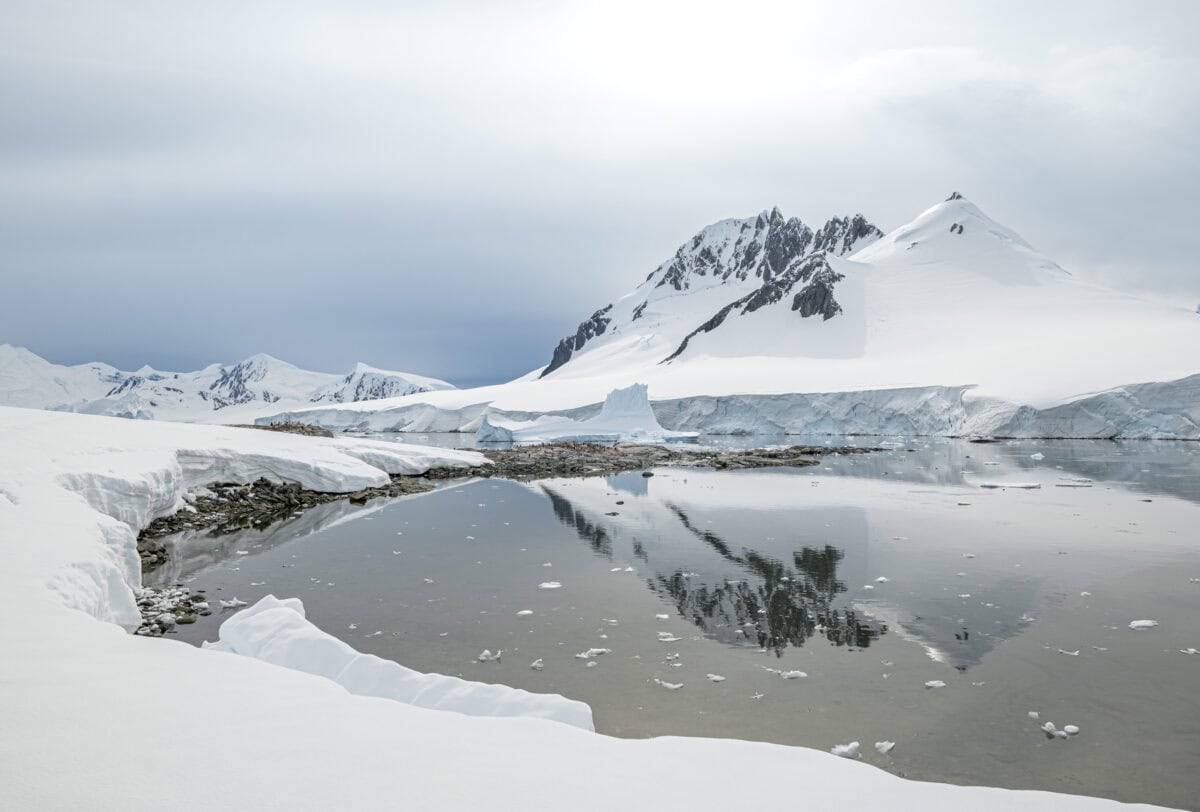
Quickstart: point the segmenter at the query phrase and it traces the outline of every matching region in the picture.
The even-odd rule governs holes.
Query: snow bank
[[[673,738],[619,740],[539,718],[484,718],[430,709],[365,694],[395,692],[401,673],[373,659],[352,657],[338,681],[246,657],[193,648],[177,641],[137,637],[101,620],[120,620],[132,609],[130,587],[137,575],[134,528],[174,506],[189,485],[218,470],[228,477],[269,473],[308,485],[335,480],[335,468],[355,484],[383,481],[388,469],[480,463],[477,455],[406,446],[326,440],[240,429],[146,422],[0,408],[0,694],[0,809],[120,809],[124,812],[159,812],[178,798],[197,808],[302,810],[411,808],[519,810],[563,806],[586,809],[769,805],[778,801],[777,787],[730,782],[730,774],[785,775],[804,788],[807,804],[851,810],[972,808],[975,812],[1134,809],[1095,798],[914,782],[813,750],[729,740]],[[285,634],[262,613],[230,628],[228,644],[332,668],[350,653],[296,624],[296,611],[284,646],[257,634]],[[297,639],[324,646],[321,660]],[[387,470],[365,463],[366,451]]]
[[[594,442],[662,442],[695,439],[697,432],[670,431],[662,427],[651,408],[647,385],[634,384],[628,387],[610,392],[596,417],[580,421],[567,417],[543,416],[531,421],[507,421],[485,414],[475,438],[484,442],[542,443],[561,441]]]
[[[391,661],[357,651],[349,645],[322,631],[306,620],[301,600],[295,598],[283,600],[268,596],[224,622],[220,628],[220,641],[205,648],[252,657],[284,667],[324,677],[341,685],[352,694],[390,699],[416,706],[480,716],[526,717],[554,720],[590,731],[594,729],[590,707],[584,703],[567,699],[559,695],[536,694],[502,685],[478,683],[441,675],[416,672]]]

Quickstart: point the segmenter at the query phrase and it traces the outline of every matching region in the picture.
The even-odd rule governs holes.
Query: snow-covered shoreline
[[[765,804],[779,801],[781,784],[730,780],[732,775],[774,776],[803,789],[806,804],[852,809],[1088,810],[1134,808],[1095,798],[914,782],[817,751],[730,740],[664,738],[640,741],[608,738],[544,719],[475,717],[352,693],[329,678],[282,668],[254,658],[133,636],[117,626],[137,622],[131,592],[139,577],[135,532],[153,517],[177,509],[187,488],[216,479],[245,482],[264,475],[315,489],[352,490],[383,484],[391,473],[417,473],[434,465],[479,465],[476,454],[341,438],[330,440],[227,428],[121,420],[0,407],[0,535],[5,549],[0,578],[0,719],[0,807],[7,809],[81,809],[159,810],[178,801],[217,809],[534,808],[676,808],[701,804]]]

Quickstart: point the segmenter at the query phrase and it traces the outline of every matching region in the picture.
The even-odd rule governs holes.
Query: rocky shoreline
[[[156,519],[139,533],[138,548],[144,572],[152,570],[168,560],[168,548],[161,539],[187,530],[208,530],[216,536],[244,529],[261,529],[315,505],[346,499],[355,504],[364,504],[370,499],[425,492],[435,488],[429,480],[445,480],[471,476],[499,477],[525,481],[555,477],[597,476],[643,469],[646,476],[652,475],[647,469],[667,466],[706,467],[722,470],[774,467],[805,467],[818,464],[821,456],[865,453],[879,449],[865,448],[810,446],[729,451],[635,444],[604,445],[592,443],[567,442],[480,451],[492,464],[479,469],[433,468],[420,477],[393,475],[388,485],[349,493],[330,493],[305,490],[297,484],[275,483],[264,478],[248,485],[236,483],[213,483],[186,496],[187,506],[174,514]],[[289,425],[281,430],[304,434],[303,427]]]

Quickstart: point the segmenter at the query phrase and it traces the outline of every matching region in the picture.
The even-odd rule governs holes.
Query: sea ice
[[[545,582],[539,584],[538,588],[544,590],[553,590],[558,589],[562,587],[562,583],[555,581],[551,581]]]
[[[875,749],[881,754],[888,754],[895,746],[895,742],[887,741],[880,741],[875,743]]]
[[[925,688],[939,688],[946,687],[946,683],[941,680],[932,680],[925,682]]]
[[[860,756],[859,752],[861,744],[857,741],[853,741],[848,744],[842,745],[836,745],[829,751],[834,755],[849,759],[858,759]]]
[[[1129,628],[1135,630],[1141,630],[1153,628],[1159,625],[1157,621],[1144,619],[1142,620],[1135,620],[1129,623]]]

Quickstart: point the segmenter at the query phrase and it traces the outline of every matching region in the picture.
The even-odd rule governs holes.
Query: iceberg
[[[597,416],[584,420],[577,420],[569,417],[545,415],[529,421],[511,421],[485,413],[475,438],[481,442],[509,442],[519,444],[531,444],[568,441],[613,443],[618,442],[636,442],[655,443],[694,440],[699,432],[666,430],[661,426],[650,405],[647,384],[636,383],[627,387],[614,390],[608,394]]]

